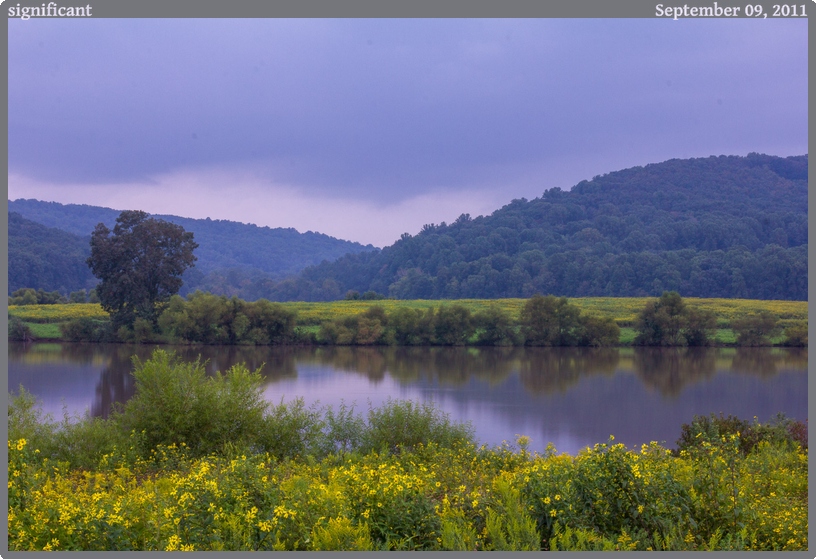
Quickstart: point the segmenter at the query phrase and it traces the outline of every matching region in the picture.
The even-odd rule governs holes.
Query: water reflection
[[[473,348],[163,346],[187,362],[202,358],[210,375],[242,362],[250,369],[261,369],[268,398],[299,395],[328,403],[342,397],[349,401],[374,395],[381,400],[386,396],[435,399],[457,419],[471,419],[485,438],[511,439],[516,432],[538,431],[541,437],[561,440],[565,451],[582,441],[601,442],[610,434],[633,443],[676,439],[681,423],[689,421],[694,413],[726,412],[748,417],[769,417],[780,411],[804,419],[807,413],[807,349],[753,348]],[[107,418],[114,402],[125,402],[135,394],[132,359],[148,360],[155,347],[147,345],[39,344],[9,342],[9,389],[15,389],[20,384],[43,400],[45,410],[59,416],[61,408]]]

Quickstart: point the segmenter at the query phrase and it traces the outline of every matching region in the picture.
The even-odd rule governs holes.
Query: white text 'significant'
[[[44,3],[40,6],[29,6],[21,7],[19,3],[16,6],[8,7],[8,16],[12,18],[18,17],[23,20],[27,20],[33,17],[92,17],[92,6],[89,4],[85,6],[58,6],[56,2],[50,2],[47,4]]]

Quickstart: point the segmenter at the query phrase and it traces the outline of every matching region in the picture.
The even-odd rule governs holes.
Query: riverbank
[[[475,324],[468,337],[460,345],[517,345],[521,343],[518,321],[527,299],[471,300],[440,301],[430,300],[385,300],[376,301],[294,302],[271,304],[273,308],[283,311],[278,318],[290,332],[276,340],[263,335],[231,342],[228,335],[223,335],[231,326],[227,324],[216,324],[222,317],[199,313],[189,318],[212,323],[212,334],[188,331],[168,333],[143,333],[140,340],[132,331],[118,340],[116,332],[105,332],[110,316],[97,304],[9,306],[9,317],[17,320],[26,333],[13,339],[27,338],[34,340],[65,341],[147,341],[155,343],[275,343],[357,345],[381,344],[412,345],[391,339],[365,339],[331,332],[331,324],[344,325],[371,314],[373,309],[381,309],[381,318],[398,313],[414,312],[418,316],[443,306],[456,306],[465,309],[473,318],[487,315],[488,311],[497,312],[509,322],[510,328],[505,330],[505,339],[485,339],[485,324]],[[808,314],[808,302],[685,298],[687,308],[712,313],[716,322],[710,333],[709,345],[730,346],[737,344],[737,333],[731,328],[732,322],[751,316],[767,313],[778,319],[779,333],[768,338],[765,343],[772,345],[790,344],[784,333],[787,328],[804,325],[805,343]],[[598,345],[629,346],[635,342],[637,315],[652,298],[584,298],[569,300],[569,304],[582,314],[613,322],[620,329],[615,341]],[[81,322],[82,326],[66,333],[65,326],[70,322]],[[222,297],[208,296],[216,300],[229,301]],[[451,345],[432,341],[429,345]],[[423,342],[416,338],[408,342]]]
[[[412,550],[534,549],[807,550],[807,424],[779,418],[767,423],[711,415],[678,427],[676,448],[671,450],[654,443],[630,450],[612,439],[570,456],[549,447],[539,454],[528,450],[529,439],[517,434],[514,443],[491,447],[479,446],[469,425],[454,422],[432,405],[392,400],[363,414],[342,406],[332,409],[306,408],[301,401],[271,405],[263,401],[257,375],[238,365],[224,376],[209,379],[200,365],[182,363],[159,351],[136,367],[137,395],[112,419],[79,419],[66,423],[46,419],[26,394],[11,400],[9,419],[9,549],[138,550],[342,550],[369,549]]]

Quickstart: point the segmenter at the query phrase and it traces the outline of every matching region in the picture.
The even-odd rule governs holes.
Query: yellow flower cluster
[[[9,306],[9,315],[16,317],[25,322],[42,323],[54,323],[67,321],[80,318],[109,319],[109,314],[101,308],[100,304],[66,304],[44,305]]]
[[[25,439],[9,440],[9,550],[309,550],[320,541],[366,541],[368,533],[374,541],[401,549],[441,549],[444,542],[466,541],[485,550],[495,545],[501,519],[513,515],[532,524],[545,548],[560,526],[582,531],[596,521],[595,533],[588,541],[607,541],[621,549],[645,549],[663,543],[634,540],[632,527],[675,524],[677,534],[671,545],[691,550],[709,544],[714,530],[728,530],[736,513],[747,534],[744,549],[807,549],[807,453],[763,444],[746,457],[739,454],[737,435],[701,445],[700,450],[677,458],[655,443],[633,451],[611,441],[585,450],[575,456],[556,454],[550,446],[544,453],[519,452],[510,447],[419,448],[394,454],[279,461],[268,455],[190,459],[183,445],[156,448],[151,459],[123,465],[111,455],[104,456],[97,471],[71,471],[38,457]],[[698,511],[693,523],[688,516],[691,510]],[[705,507],[717,507],[707,517]]]

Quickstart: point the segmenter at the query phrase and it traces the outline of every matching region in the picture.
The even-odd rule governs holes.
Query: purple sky
[[[461,213],[486,214],[518,197],[535,198],[549,187],[567,188],[594,175],[668,159],[759,152],[782,156],[807,154],[807,20],[768,20],[208,20],[8,19],[9,199],[32,198],[195,217],[207,217],[315,231],[376,246],[391,245],[404,231],[414,234],[426,223],[455,220]]]

